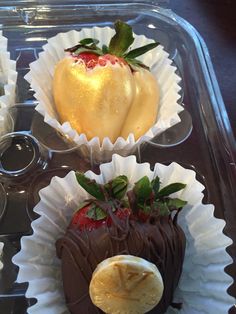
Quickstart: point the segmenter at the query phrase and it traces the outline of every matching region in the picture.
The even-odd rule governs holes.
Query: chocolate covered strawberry
[[[87,178],[83,174],[77,173],[77,179],[79,183],[92,197],[87,199],[74,215],[64,236],[56,242],[57,256],[62,259],[62,275],[66,302],[71,314],[116,313],[124,313],[128,314],[149,312],[155,314],[164,313],[172,301],[174,291],[177,285],[181,273],[185,247],[185,235],[177,223],[177,217],[180,210],[187,203],[179,199],[170,198],[169,195],[184,188],[183,184],[175,183],[160,189],[160,183],[158,177],[151,181],[146,176],[139,180],[127,193],[128,181],[125,176],[120,176],[105,185],[101,185]]]
[[[159,90],[156,80],[147,67],[140,61],[136,58],[146,52],[156,47],[158,43],[152,43],[136,49],[129,50],[134,40],[131,27],[120,21],[116,21],[115,26],[116,34],[112,37],[108,46],[103,45],[100,49],[98,46],[99,40],[91,38],[86,38],[80,41],[78,45],[67,49],[68,55],[56,65],[53,81],[53,94],[56,108],[62,123],[68,121],[71,125],[79,134],[84,133],[89,140],[98,136],[101,142],[107,136],[114,143],[119,136],[126,138],[130,133],[134,134],[136,140],[147,131],[154,123],[157,116],[159,97]]]

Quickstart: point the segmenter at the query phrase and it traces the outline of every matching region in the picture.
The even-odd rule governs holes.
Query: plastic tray
[[[101,3],[92,0],[89,4],[70,1],[63,5],[57,1],[45,2],[41,5],[31,1],[1,1],[0,19],[4,36],[8,38],[8,48],[11,53],[11,58],[17,60],[18,79],[17,84],[17,104],[7,110],[7,114],[13,122],[12,134],[7,130],[0,140],[0,240],[5,243],[3,256],[4,268],[0,275],[0,314],[23,314],[34,300],[27,300],[24,296],[27,286],[16,284],[17,268],[11,263],[11,258],[20,248],[20,236],[31,233],[31,221],[37,217],[32,209],[39,199],[38,191],[49,183],[54,175],[63,176],[72,169],[83,171],[97,168],[91,156],[90,160],[83,160],[80,154],[80,149],[72,147],[63,141],[60,135],[43,122],[42,117],[34,110],[35,102],[32,91],[24,78],[29,69],[29,63],[36,59],[47,39],[55,35],[59,32],[93,26],[112,26],[113,22],[119,18],[131,24],[135,33],[143,34],[160,42],[164,47],[177,67],[182,80],[182,98],[185,108],[181,116],[181,123],[172,128],[151,142],[144,143],[136,153],[140,161],[148,161],[153,165],[157,162],[166,163],[175,161],[187,168],[192,168],[197,172],[198,178],[206,187],[204,201],[215,204],[215,216],[226,220],[225,232],[234,242],[227,250],[234,259],[236,255],[236,196],[235,191],[236,181],[235,144],[227,115],[218,86],[207,49],[202,39],[192,26],[169,10],[158,7],[151,2],[144,4],[138,1],[130,3],[122,1],[113,4],[108,1]],[[234,278],[234,283],[227,292],[236,298],[236,261],[225,270]],[[230,313],[234,313],[235,307],[232,307]]]

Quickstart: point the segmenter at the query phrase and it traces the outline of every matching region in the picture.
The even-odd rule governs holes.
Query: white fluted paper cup
[[[11,106],[15,104],[16,90],[17,73],[16,70],[16,61],[10,59],[10,54],[7,50],[7,38],[2,35],[2,31],[0,31],[0,108],[5,108]]]
[[[126,175],[131,185],[145,175],[151,179],[158,175],[163,186],[175,182],[181,182],[187,184],[185,189],[172,195],[187,201],[188,203],[179,214],[179,224],[185,232],[187,243],[182,275],[174,297],[174,301],[183,303],[183,308],[177,313],[182,314],[225,314],[234,303],[234,299],[227,294],[227,289],[233,283],[232,278],[224,272],[224,268],[233,261],[225,249],[233,242],[223,234],[224,221],[213,217],[214,206],[202,204],[204,186],[196,180],[196,175],[194,171],[185,169],[176,163],[165,166],[161,164],[156,164],[153,172],[148,163],[137,164],[135,156],[123,157],[113,154],[112,162],[100,165],[101,174],[97,175],[90,171],[85,174],[100,183],[104,183],[121,174]],[[20,267],[17,282],[30,282],[26,294],[27,298],[37,298],[37,303],[28,309],[28,314],[69,314],[64,301],[61,272],[60,261],[56,256],[55,241],[63,236],[74,213],[83,200],[88,199],[88,193],[80,187],[76,180],[75,174],[72,170],[65,178],[54,177],[49,186],[40,191],[40,201],[34,210],[41,216],[32,223],[33,234],[22,238],[21,245],[21,251],[13,258],[13,262]],[[175,313],[175,310],[169,307],[167,314]]]
[[[107,45],[110,39],[114,34],[114,30],[108,27],[103,28],[95,27],[93,28],[85,28],[80,31],[73,30],[66,33],[59,33],[54,37],[49,39],[47,44],[42,47],[44,51],[39,54],[39,59],[30,64],[30,71],[25,77],[35,92],[35,97],[39,102],[35,109],[44,116],[44,121],[56,129],[67,138],[73,141],[79,145],[85,144],[89,146],[89,150],[93,155],[94,161],[99,162],[110,161],[111,157],[114,152],[124,156],[130,155],[141,143],[154,137],[174,125],[181,121],[178,114],[184,109],[177,102],[180,97],[180,89],[179,83],[181,79],[176,73],[176,67],[172,66],[172,62],[168,57],[168,53],[164,51],[164,47],[160,45],[139,58],[148,66],[149,66],[156,79],[160,89],[160,98],[158,114],[155,124],[142,136],[136,142],[132,133],[130,133],[127,139],[120,137],[113,144],[107,136],[101,144],[99,138],[95,137],[89,141],[84,134],[78,134],[71,126],[69,122],[61,124],[55,107],[52,91],[52,83],[55,66],[59,61],[65,57],[64,49],[76,45],[82,39],[88,37],[93,37],[98,39],[101,45],[105,44]],[[154,41],[147,38],[143,35],[134,35],[135,41],[131,48],[136,48]]]

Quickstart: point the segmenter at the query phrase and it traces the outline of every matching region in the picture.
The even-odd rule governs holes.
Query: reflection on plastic
[[[6,208],[7,200],[5,191],[1,183],[0,186],[0,222],[1,220],[2,219]]]
[[[166,148],[175,146],[180,144],[186,140],[191,134],[193,128],[191,115],[189,113],[186,109],[179,114],[181,120],[179,123],[168,129],[164,132],[157,136],[153,139],[149,141],[147,141],[148,143],[154,146],[160,147],[164,147]]]
[[[14,123],[13,118],[7,109],[8,108],[3,108],[1,109],[0,110],[0,138],[6,134],[9,133],[13,132],[14,128]]]
[[[13,177],[17,177],[28,174],[30,171],[34,170],[38,167],[45,167],[46,165],[47,154],[35,138],[27,134],[21,133],[9,133],[2,137],[0,141],[0,176]]]

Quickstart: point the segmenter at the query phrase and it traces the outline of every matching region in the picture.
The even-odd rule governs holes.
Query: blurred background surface
[[[236,0],[170,0],[169,7],[176,13],[191,23],[198,31],[206,42],[213,64],[226,108],[228,113],[235,137],[236,139]]]

